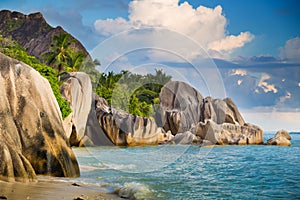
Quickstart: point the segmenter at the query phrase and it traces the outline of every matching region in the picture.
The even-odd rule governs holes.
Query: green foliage
[[[107,74],[101,73],[98,86],[96,88],[96,93],[100,96],[106,99],[109,104],[132,114],[144,117],[150,117],[154,115],[154,111],[158,108],[159,100],[159,94],[162,87],[164,85],[171,80],[171,76],[166,75],[162,70],[156,70],[156,75],[150,74],[144,75],[136,74],[132,74],[127,71],[122,71],[121,73],[115,74],[114,72],[110,72]]]
[[[93,60],[88,56],[86,56],[84,52],[76,50],[72,48],[72,44],[75,40],[70,39],[70,34],[62,32],[58,35],[53,35],[53,43],[51,46],[50,51],[42,55],[42,62],[48,65],[57,70],[60,74],[66,72],[75,72],[79,71],[87,73],[90,76],[93,87],[94,88],[100,75],[99,71],[94,68],[101,63],[97,60]]]
[[[6,55],[13,58],[23,62],[34,68],[36,70],[44,77],[48,80],[59,105],[60,109],[62,113],[62,117],[64,118],[70,114],[71,110],[67,101],[62,98],[59,88],[58,73],[57,71],[45,65],[40,63],[34,56],[30,56],[20,45],[13,41],[6,38],[2,38],[0,35],[0,51]]]
[[[5,21],[3,29],[5,34],[9,33],[15,30],[21,26],[23,24],[24,20],[19,18],[15,18],[13,19],[7,18]]]
[[[150,117],[153,115],[159,104],[159,94],[162,87],[164,85],[171,80],[171,76],[166,75],[162,70],[156,70],[156,74],[139,75],[141,74],[133,74],[127,71],[123,71],[119,73],[110,72],[106,74],[104,73],[100,73],[95,67],[100,64],[100,62],[85,56],[83,52],[75,50],[71,48],[72,41],[67,33],[62,32],[58,35],[53,35],[53,43],[49,52],[43,55],[43,62],[51,66],[51,68],[39,62],[35,57],[31,56],[16,43],[6,39],[1,38],[2,50],[7,55],[24,62],[33,67],[48,79],[58,102],[64,118],[71,112],[67,101],[62,98],[59,89],[59,83],[58,76],[66,72],[81,71],[85,72],[90,76],[94,90],[100,96],[106,99],[109,104],[132,114],[144,117]]]
[[[69,35],[66,33],[61,32],[59,35],[54,35],[53,38],[53,43],[49,52],[45,53],[43,56],[42,54],[43,60],[46,64],[59,71],[61,71],[65,69],[68,65],[70,61],[70,54],[72,53],[70,49],[71,42],[69,39]]]

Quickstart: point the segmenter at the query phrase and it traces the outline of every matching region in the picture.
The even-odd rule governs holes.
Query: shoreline
[[[108,192],[103,188],[99,186],[91,186],[82,184],[78,184],[74,181],[75,182],[62,182],[51,180],[38,180],[38,182],[28,183],[16,182],[12,182],[14,183],[8,182],[0,181],[0,199],[27,199],[34,200],[41,199],[45,200],[49,199],[62,199],[67,200],[80,199],[84,200],[89,199],[89,200],[93,199],[102,200],[117,200],[121,198],[114,194]]]

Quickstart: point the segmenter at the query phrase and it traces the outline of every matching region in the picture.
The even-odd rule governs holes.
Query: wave
[[[86,172],[90,171],[101,170],[107,170],[111,169],[116,170],[124,170],[135,169],[136,167],[136,165],[130,164],[123,164],[107,163],[97,163],[99,164],[82,165],[80,165],[80,170],[82,171],[86,171]]]
[[[80,165],[80,170],[83,171],[92,171],[100,169],[98,168],[100,167],[96,167],[89,165]]]
[[[121,170],[130,169],[135,169],[136,167],[136,165],[130,164],[119,164],[109,163],[111,164],[106,163],[103,165],[107,167],[107,169]]]
[[[132,200],[148,199],[151,195],[152,193],[148,186],[144,184],[133,182],[129,183],[125,183],[123,187],[116,189],[115,192],[117,194],[122,198],[124,198]]]

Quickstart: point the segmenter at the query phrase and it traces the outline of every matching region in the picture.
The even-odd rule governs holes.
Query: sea
[[[81,170],[81,177],[75,180],[81,184],[101,186],[109,192],[118,194],[121,197],[131,199],[228,199],[300,199],[300,133],[291,133],[291,146],[287,147],[280,146],[250,145],[239,146],[235,145],[201,147],[192,145],[169,145],[134,147],[106,147],[74,148]],[[275,135],[272,131],[264,134],[265,141]]]

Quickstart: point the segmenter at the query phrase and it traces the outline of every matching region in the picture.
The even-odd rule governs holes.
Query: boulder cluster
[[[0,176],[0,180],[29,182],[36,181],[39,174],[55,176],[74,177],[79,176],[79,167],[71,146],[94,146],[107,145],[130,146],[166,144],[187,144],[212,145],[235,144],[239,145],[254,144],[263,144],[263,132],[259,127],[245,122],[234,102],[229,98],[221,99],[205,98],[194,88],[183,82],[171,81],[164,86],[160,93],[160,104],[156,110],[155,116],[150,118],[135,116],[124,111],[111,106],[102,98],[93,93],[89,76],[81,72],[71,73],[62,78],[61,92],[64,98],[69,101],[72,112],[65,120],[62,119],[59,107],[48,81],[30,66],[6,56],[0,53]],[[267,144],[289,146],[291,138],[286,131],[279,131],[274,138],[268,140]]]
[[[263,144],[263,132],[259,127],[245,122],[235,104],[230,98],[222,99],[214,99],[211,97],[203,98],[201,94],[194,88],[183,82],[175,81],[171,81],[163,87],[160,93],[160,103],[159,107],[156,111],[154,118],[148,118],[132,115],[123,111],[108,105],[105,99],[93,94],[88,76],[81,73],[72,73],[64,79],[65,81],[61,88],[61,92],[70,103],[73,113],[64,121],[67,126],[69,139],[71,144],[77,146],[110,145],[127,146],[150,145],[170,143],[183,144],[201,144],[205,143],[218,144]]]

